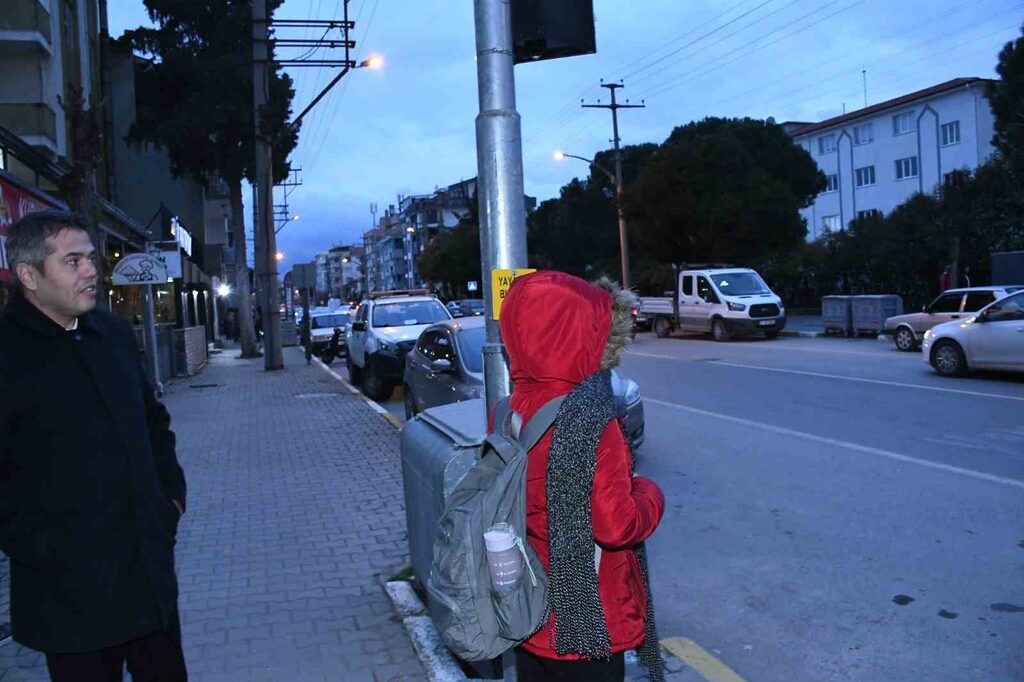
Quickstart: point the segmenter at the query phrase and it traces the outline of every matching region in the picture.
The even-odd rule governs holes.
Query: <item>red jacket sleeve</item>
[[[661,490],[653,481],[639,476],[633,478],[629,450],[619,423],[614,421],[607,426],[599,442],[597,462],[591,497],[592,526],[596,542],[604,548],[613,551],[635,546],[653,533],[663,516],[665,504]]]

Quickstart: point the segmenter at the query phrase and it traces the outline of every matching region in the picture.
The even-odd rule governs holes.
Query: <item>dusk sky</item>
[[[597,54],[517,66],[518,109],[522,118],[526,192],[541,201],[556,196],[562,184],[589,171],[582,161],[552,159],[556,148],[587,158],[610,146],[611,122],[608,110],[580,109],[580,100],[607,102],[607,91],[599,87],[600,79],[625,81],[619,98],[646,102],[646,108],[619,112],[622,144],[663,141],[675,126],[712,115],[816,121],[865,106],[862,71],[867,71],[867,103],[872,104],[958,77],[994,77],[998,50],[1020,33],[1024,3],[1005,0],[706,0],[702,2],[595,0]],[[474,119],[478,112],[472,1],[468,0],[351,0],[358,59],[380,53],[386,61],[383,70],[360,69],[349,74],[306,118],[292,164],[302,168],[302,183],[289,197],[290,212],[301,217],[279,233],[278,248],[286,254],[282,272],[335,244],[361,244],[361,234],[371,226],[370,203],[383,210],[401,195],[425,194],[476,174]],[[341,18],[341,0],[286,0],[276,18]],[[142,0],[109,0],[111,35],[148,22]],[[297,114],[334,75],[325,69],[292,69],[297,87],[294,109]],[[280,37],[321,37],[313,30],[279,33]],[[248,216],[251,193],[245,192]]]

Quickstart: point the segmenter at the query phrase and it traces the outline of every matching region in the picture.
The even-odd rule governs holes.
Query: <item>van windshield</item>
[[[717,288],[724,295],[732,295],[737,296],[759,294],[767,294],[771,291],[757,273],[751,272],[740,272],[738,273],[731,273],[717,274],[712,277]]]

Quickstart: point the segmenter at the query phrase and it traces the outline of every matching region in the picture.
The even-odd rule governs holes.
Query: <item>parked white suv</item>
[[[403,378],[405,355],[412,349],[423,330],[436,322],[453,318],[446,307],[424,290],[394,291],[373,293],[359,304],[346,333],[347,354],[346,359],[350,382],[361,387],[364,394],[376,401],[387,400]]]
[[[950,289],[941,294],[920,312],[891,317],[886,320],[884,334],[891,335],[898,350],[908,352],[918,348],[926,332],[936,325],[958,319],[970,317],[986,306],[1015,292],[1024,289],[1024,285],[1017,286],[1005,285]]]

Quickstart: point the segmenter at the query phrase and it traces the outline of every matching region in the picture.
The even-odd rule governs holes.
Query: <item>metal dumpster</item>
[[[822,297],[821,304],[822,320],[826,333],[833,332],[839,332],[845,336],[851,334],[853,330],[851,304],[853,296],[845,295],[831,295]]]
[[[450,493],[476,461],[476,449],[486,436],[486,407],[483,398],[428,409],[405,424],[401,437],[401,458],[409,548],[414,574],[422,584],[428,579],[432,559],[432,550],[438,522]]]
[[[862,332],[878,333],[884,330],[886,318],[903,314],[903,305],[902,298],[897,295],[867,295],[854,297],[852,304],[852,324],[854,332],[858,334]]]

